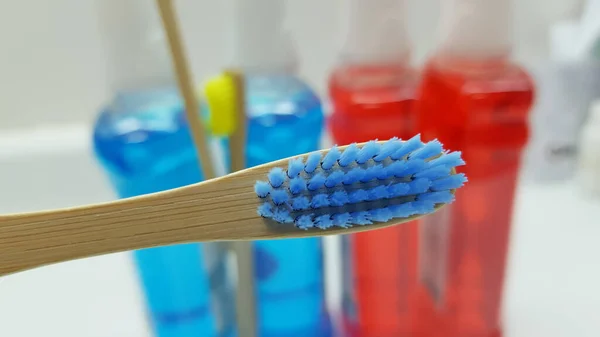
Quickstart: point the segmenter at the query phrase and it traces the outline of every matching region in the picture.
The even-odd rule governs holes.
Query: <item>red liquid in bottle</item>
[[[329,126],[332,136],[339,146],[355,142],[363,142],[375,139],[386,140],[393,137],[407,139],[413,136],[416,129],[416,118],[414,114],[414,108],[416,89],[418,82],[418,74],[411,69],[401,66],[350,66],[335,70],[330,78],[329,91],[333,107],[333,113],[329,121]]]
[[[419,281],[417,328],[420,336],[466,337],[485,337],[500,336],[501,328],[499,320],[514,196],[522,151],[528,139],[528,114],[534,98],[534,88],[531,80],[524,70],[503,60],[486,63],[472,63],[438,59],[430,63],[423,74],[420,97],[417,107],[420,129],[424,140],[438,138],[447,149],[461,151],[467,165],[457,170],[467,174],[469,182],[457,192],[455,202],[437,213],[421,219]]]
[[[410,298],[416,287],[418,229],[416,221],[403,225],[344,237],[345,281],[344,288],[344,318],[347,335],[354,337],[394,337],[407,336],[412,325],[410,319],[409,305],[415,301]],[[377,139],[383,140],[395,137],[407,139],[415,135],[416,128],[414,111],[415,93],[418,76],[414,71],[400,66],[382,66],[380,67],[350,67],[339,69],[333,73],[330,82],[330,93],[333,103],[333,113],[329,122],[329,126],[335,142],[340,145]]]

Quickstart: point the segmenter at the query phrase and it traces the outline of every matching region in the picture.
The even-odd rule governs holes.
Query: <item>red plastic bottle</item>
[[[337,68],[330,77],[329,91],[332,102],[333,112],[329,121],[329,127],[333,138],[338,145],[343,145],[355,142],[363,142],[375,139],[385,140],[395,137],[407,139],[415,135],[416,123],[414,108],[418,75],[414,70],[402,64],[394,65],[350,65]]]
[[[410,305],[413,301],[409,297],[414,293],[416,286],[418,229],[416,221],[404,225],[344,237],[346,247],[344,257],[351,262],[344,267],[346,287],[344,305],[344,315],[346,328],[352,337],[392,337],[408,335],[411,326]],[[415,135],[416,119],[414,114],[415,92],[417,81],[417,74],[412,70],[398,66],[396,67],[371,67],[341,68],[334,72],[330,83],[330,87],[334,110],[329,122],[329,126],[335,142],[340,145],[355,142],[362,142],[374,139],[388,139],[394,137],[407,139]]]
[[[416,319],[420,336],[467,337],[489,337],[501,335],[500,312],[514,198],[522,151],[528,139],[528,114],[534,98],[534,85],[526,72],[503,57],[476,61],[463,58],[451,58],[442,55],[432,60],[424,71],[417,110],[419,115],[419,127],[424,140],[439,139],[447,149],[461,151],[467,165],[459,169],[467,175],[469,182],[457,192],[455,202],[438,213],[421,220],[421,251],[419,303],[419,314]]]
[[[510,0],[446,0],[442,15],[444,37],[437,53],[428,63],[424,71],[417,106],[419,130],[424,140],[437,138],[450,150],[461,151],[466,164],[458,169],[468,176],[468,183],[456,193],[456,201],[436,214],[422,218],[420,226],[420,246],[418,313],[415,320],[419,337],[499,337],[501,333],[500,313],[515,192],[523,149],[528,139],[528,115],[534,99],[534,85],[525,70],[510,61]]]
[[[395,137],[407,139],[416,135],[416,120],[414,106],[419,76],[407,63],[408,50],[404,34],[404,21],[403,0],[376,1],[370,0],[352,0],[350,30],[342,56],[343,60],[330,76],[329,87],[333,110],[328,126],[335,143],[340,145],[377,139],[383,140]],[[409,298],[416,288],[418,225],[414,222],[400,226],[343,237],[344,257],[344,292],[343,314],[346,332],[348,337],[395,337],[408,336],[411,326],[410,304],[415,301]]]

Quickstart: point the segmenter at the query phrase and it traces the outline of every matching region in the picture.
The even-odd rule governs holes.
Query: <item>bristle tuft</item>
[[[268,175],[269,183],[270,183],[272,187],[277,188],[281,186],[285,180],[285,175],[282,168],[277,167],[272,169],[271,170]]]
[[[309,191],[314,191],[324,186],[326,179],[326,178],[323,174],[319,173],[316,173],[309,181],[308,186],[307,186]]]
[[[298,177],[299,174],[303,171],[304,167],[304,163],[302,159],[303,158],[294,158],[296,159],[291,159],[288,164],[288,169],[287,174],[290,179]]]
[[[312,152],[308,157],[305,164],[304,171],[307,173],[313,173],[320,163],[321,158],[321,154],[318,152]]]
[[[291,178],[289,185],[290,192],[294,195],[297,195],[307,190],[306,181],[300,177],[296,177],[292,179]]]
[[[399,160],[401,159],[410,153],[418,149],[423,146],[423,143],[421,142],[420,135],[416,135],[402,144],[400,148],[398,149],[390,156],[392,160]]]
[[[359,164],[363,164],[367,162],[369,160],[373,158],[378,154],[379,154],[380,144],[375,141],[369,141],[361,148],[357,156],[356,162]]]
[[[356,161],[358,154],[360,150],[357,145],[358,144],[354,143],[348,146],[343,152],[338,161],[338,162],[341,167],[345,167],[352,163]]]
[[[257,181],[254,186],[255,192],[260,198],[266,198],[269,194],[271,190],[271,186],[269,183],[262,181]]]
[[[285,204],[289,200],[289,196],[286,190],[274,190],[271,194],[271,198],[274,204],[277,206]]]
[[[294,211],[300,211],[309,209],[310,205],[310,201],[307,197],[303,196],[295,198],[294,199],[293,197],[291,206]]]
[[[337,146],[334,146],[325,156],[322,161],[321,166],[324,170],[330,170],[337,162],[341,155],[341,153]]]

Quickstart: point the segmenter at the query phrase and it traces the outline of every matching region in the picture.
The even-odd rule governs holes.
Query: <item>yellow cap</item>
[[[214,135],[223,136],[231,135],[235,130],[237,126],[236,109],[237,109],[236,100],[236,88],[234,80],[231,75],[225,74],[221,74],[209,80],[204,87],[204,92],[209,108],[209,128]]]

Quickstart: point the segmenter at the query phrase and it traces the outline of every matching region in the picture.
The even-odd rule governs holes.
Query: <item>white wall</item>
[[[95,17],[93,0],[0,0],[0,130],[69,122],[90,122],[107,95],[102,52]],[[335,59],[335,54],[342,37],[338,15],[344,12],[347,0],[289,0],[289,27],[294,32],[302,62],[302,72],[319,90],[323,90],[326,76]],[[188,46],[194,72],[199,80],[214,73],[227,62],[231,0],[176,0]],[[515,4],[515,53],[518,58],[531,62],[542,59],[546,54],[546,32],[549,25],[559,18],[573,15],[581,0],[512,0]],[[422,60],[435,44],[436,23],[439,16],[439,0],[409,0],[409,28],[415,47],[415,59]]]

